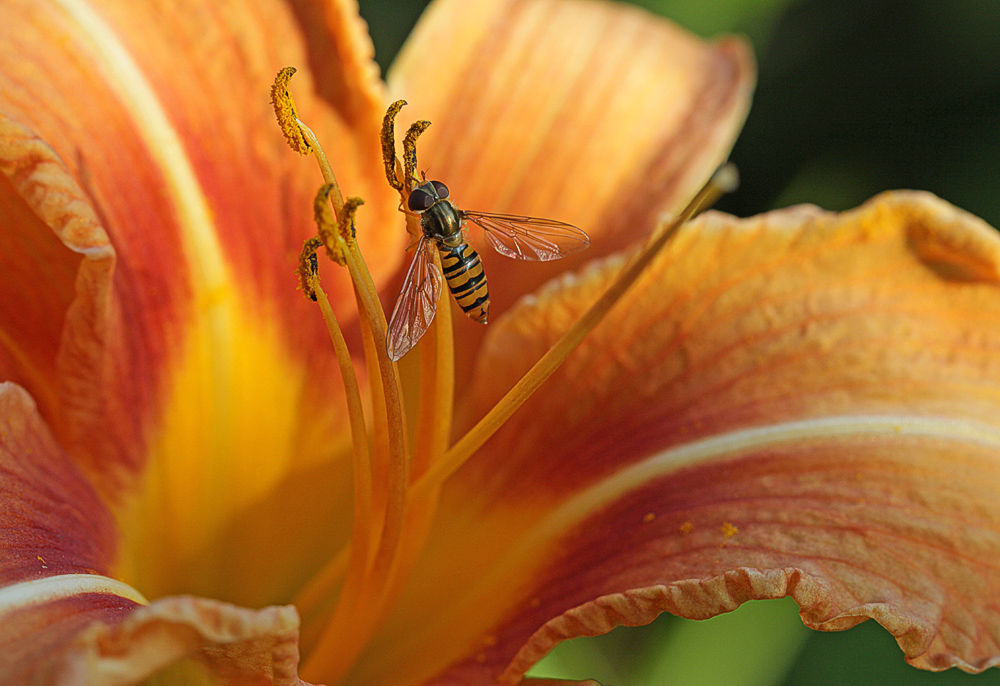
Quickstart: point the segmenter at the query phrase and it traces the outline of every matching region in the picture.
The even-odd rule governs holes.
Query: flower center
[[[485,416],[453,445],[449,445],[454,403],[454,361],[451,312],[447,289],[438,288],[437,314],[419,345],[420,385],[417,396],[415,441],[410,451],[398,366],[386,349],[387,323],[371,277],[355,240],[354,212],[363,201],[342,196],[326,156],[312,131],[298,119],[287,87],[294,69],[286,68],[279,73],[271,94],[279,124],[294,150],[317,157],[325,183],[316,197],[315,211],[318,233],[304,245],[298,272],[305,296],[318,302],[338,358],[346,393],[353,445],[354,519],[351,540],[294,600],[304,616],[321,612],[339,584],[336,604],[319,631],[301,637],[308,655],[302,673],[333,684],[346,674],[379,625],[420,555],[443,483],[476,452],[553,373],[639,277],[683,224],[736,185],[735,168],[725,164],[677,217],[654,233],[640,252],[623,269],[604,295],[565,333]],[[370,433],[351,355],[317,276],[316,253],[320,248],[350,272],[358,305],[371,398]],[[431,123],[418,120],[404,138],[402,161],[396,157],[393,121],[405,102],[399,100],[390,107],[383,122],[382,149],[388,183],[400,193],[402,207],[406,207],[408,191],[421,183],[416,171],[416,139]],[[407,212],[407,228],[413,237],[421,235],[416,215]]]

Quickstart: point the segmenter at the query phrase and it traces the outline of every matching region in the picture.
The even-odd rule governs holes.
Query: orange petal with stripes
[[[896,637],[908,661],[922,668],[978,671],[1000,662],[1000,618],[991,600],[1000,594],[1000,516],[996,507],[1000,472],[1000,322],[986,314],[1000,311],[1000,236],[982,222],[926,193],[895,192],[839,215],[804,206],[742,220],[712,212],[691,223],[574,354],[448,484],[428,552],[385,635],[395,638],[374,645],[359,674],[375,681],[406,664],[415,681],[437,674],[432,684],[496,679],[512,684],[559,640],[649,622],[662,611],[704,619],[756,598],[795,597],[808,626],[836,631],[873,617]],[[473,416],[486,410],[607,286],[627,258],[619,255],[551,284],[491,326],[470,397]],[[417,617],[431,618],[419,634],[399,633]]]

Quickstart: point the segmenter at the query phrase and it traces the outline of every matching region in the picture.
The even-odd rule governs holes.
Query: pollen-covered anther
[[[334,214],[330,201],[330,195],[333,191],[333,184],[324,184],[318,191],[314,201],[314,219],[317,225],[317,232],[318,238],[326,248],[328,257],[341,266],[346,266],[344,251],[347,247],[342,239],[337,219]]]
[[[364,204],[364,199],[357,197],[350,197],[344,200],[343,211],[338,221],[338,232],[342,240],[348,245],[353,244],[356,240],[356,234],[355,215],[358,207]]]
[[[292,76],[297,70],[293,67],[284,67],[279,71],[271,88],[271,101],[279,126],[292,149],[305,156],[312,152],[312,148],[303,136],[294,102],[289,92],[288,85]]]
[[[390,186],[402,193],[404,189],[404,185],[397,172],[398,161],[396,157],[394,123],[399,111],[407,104],[405,100],[397,100],[390,105],[383,119],[380,136],[383,161],[387,180]]]
[[[405,178],[409,180],[411,187],[419,185],[421,181],[417,174],[417,167],[416,144],[417,139],[432,123],[426,120],[418,120],[410,126],[404,138],[403,145],[403,154]]]
[[[314,236],[306,241],[300,254],[296,273],[299,278],[300,284],[300,288],[309,299],[315,302],[317,298],[315,287],[315,279],[317,279],[317,262],[316,253],[319,248],[323,246],[323,241],[319,238]]]

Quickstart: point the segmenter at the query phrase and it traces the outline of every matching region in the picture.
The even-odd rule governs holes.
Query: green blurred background
[[[926,189],[1000,227],[1000,0],[636,0],[639,4],[705,37],[735,32],[748,36],[755,46],[759,68],[758,86],[747,123],[732,155],[743,177],[740,190],[719,203],[719,208],[743,217],[794,203],[810,202],[832,210],[847,209],[886,189],[905,188]],[[564,644],[532,672],[538,676],[592,677],[617,686],[740,686],[955,685],[1000,686],[998,669],[974,677],[954,670],[934,674],[909,668],[891,636],[871,621],[843,633],[821,633],[804,630],[793,602],[785,601],[749,603],[733,613],[701,623],[666,616],[644,629],[618,629],[604,638],[575,640]],[[427,3],[423,0],[360,0],[361,11],[369,25],[383,72]]]

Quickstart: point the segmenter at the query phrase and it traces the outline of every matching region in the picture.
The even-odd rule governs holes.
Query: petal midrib
[[[167,186],[167,191],[178,214],[185,253],[196,277],[195,282],[208,294],[215,292],[226,283],[227,270],[210,209],[182,140],[151,85],[116,33],[85,0],[55,0],[74,19],[88,39],[91,52],[98,60],[110,86],[118,93],[121,104],[132,111],[132,118],[153,158],[157,162]]]
[[[142,605],[148,604],[146,598],[133,587],[108,577],[92,574],[65,574],[29,580],[0,588],[0,615],[30,606],[44,604],[75,596],[87,594],[106,594],[115,595]]]
[[[81,38],[92,59],[130,116],[142,141],[164,180],[164,191],[176,213],[176,230],[183,247],[188,273],[175,275],[177,279],[187,279],[193,298],[185,328],[188,340],[177,349],[185,360],[197,346],[218,362],[209,365],[213,378],[204,387],[214,389],[214,397],[202,399],[204,404],[215,408],[219,425],[228,425],[230,418],[227,414],[233,406],[233,365],[227,362],[236,342],[234,337],[241,319],[239,297],[221,245],[212,212],[182,138],[153,87],[115,29],[85,0],[56,0],[57,5],[63,9],[79,27]],[[224,508],[217,501],[203,502],[203,515],[207,521],[220,521]]]
[[[569,499],[534,527],[532,533],[519,547],[531,548],[551,538],[632,490],[672,472],[699,463],[715,462],[742,453],[799,442],[854,437],[930,438],[960,442],[972,442],[991,446],[1000,451],[1000,429],[978,422],[942,417],[895,415],[853,415],[809,419],[738,430],[676,446],[651,456],[615,473]],[[519,556],[512,551],[512,557]]]

